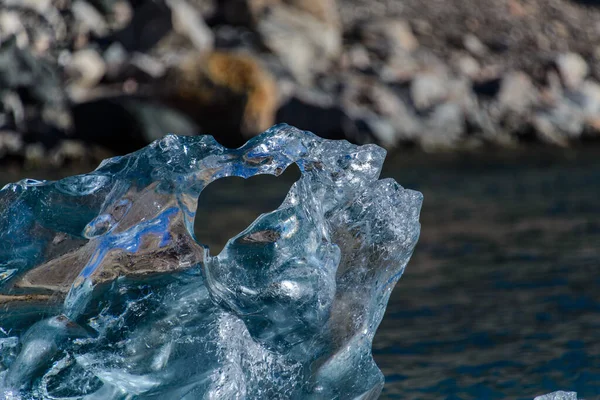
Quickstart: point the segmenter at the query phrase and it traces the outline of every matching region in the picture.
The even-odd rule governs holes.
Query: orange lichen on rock
[[[230,52],[216,51],[204,55],[192,57],[179,64],[171,75],[174,86],[174,95],[181,100],[186,100],[200,108],[204,107],[213,108],[230,108],[234,119],[236,114],[240,114],[239,131],[245,136],[252,136],[270,127],[274,122],[276,109],[278,104],[278,94],[276,82],[270,73],[252,55]],[[241,109],[236,111],[236,106]]]

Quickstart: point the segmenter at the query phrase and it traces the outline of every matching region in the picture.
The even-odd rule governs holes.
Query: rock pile
[[[530,48],[505,32],[515,32],[529,41],[527,26],[537,27],[535,0],[526,4],[516,0],[497,1],[492,8],[465,7],[470,0],[457,0],[441,6],[442,11],[426,6],[416,14],[417,0],[370,2],[359,0],[67,0],[4,0],[0,15],[0,158],[37,163],[96,158],[97,148],[108,148],[115,152],[131,151],[169,132],[181,134],[211,133],[228,146],[236,146],[276,122],[286,122],[330,138],[346,138],[357,143],[376,142],[388,148],[414,144],[428,150],[474,147],[488,144],[506,146],[535,141],[563,146],[600,136],[600,46],[600,24],[585,32],[590,50],[574,51],[573,39],[580,43],[576,12],[600,18],[600,9],[563,0],[551,7],[565,7],[564,17],[555,16],[547,33],[540,27]],[[490,37],[482,27],[487,22],[498,35]],[[462,15],[465,22],[457,29],[454,22]]]

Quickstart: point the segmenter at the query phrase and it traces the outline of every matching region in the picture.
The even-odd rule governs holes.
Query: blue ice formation
[[[286,125],[275,126],[238,149],[225,149],[210,136],[184,137],[169,135],[132,154],[106,160],[93,172],[56,181],[25,180],[5,186],[0,192],[0,395],[13,399],[375,399],[383,388],[383,377],[371,355],[372,339],[383,315],[391,291],[404,270],[419,236],[422,194],[404,189],[391,179],[378,179],[386,152],[375,145],[356,146],[344,141],[329,141]],[[292,163],[296,163],[302,174],[278,209],[262,215],[245,230],[229,240],[221,253],[213,257],[194,237],[194,220],[199,194],[211,182],[227,176],[249,177],[259,174],[280,175]]]
[[[557,392],[550,393],[548,394],[535,397],[534,400],[578,400],[577,394],[576,392],[556,391]]]

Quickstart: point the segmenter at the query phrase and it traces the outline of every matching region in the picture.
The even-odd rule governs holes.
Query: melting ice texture
[[[56,181],[25,180],[5,186],[0,193],[0,395],[14,399],[375,399],[383,389],[383,377],[371,355],[372,339],[383,315],[391,291],[404,270],[419,236],[422,194],[404,189],[391,179],[378,179],[386,152],[375,145],[356,146],[344,141],[326,140],[287,125],[277,125],[238,149],[225,149],[210,136],[184,137],[169,135],[135,153],[106,160],[93,172]],[[221,253],[213,257],[194,237],[194,220],[199,194],[210,183],[222,177],[282,173],[292,162],[297,164],[302,174],[278,209],[262,215],[245,230],[229,240]]]

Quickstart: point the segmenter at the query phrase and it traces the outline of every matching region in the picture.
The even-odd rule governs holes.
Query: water
[[[600,398],[600,179],[600,154],[591,152],[558,154],[515,153],[509,158],[501,156],[457,157],[441,160],[428,159],[415,163],[391,160],[387,172],[408,187],[421,190],[425,197],[422,215],[422,236],[411,262],[392,296],[387,313],[374,343],[374,354],[387,379],[385,398],[421,399],[434,398],[481,399],[532,398],[536,395],[562,389],[577,391],[585,399]]]
[[[600,154],[597,150],[548,153],[530,150],[505,154],[429,156],[420,154],[389,156],[383,175],[393,177],[406,187],[422,191],[425,197],[422,213],[422,235],[414,256],[393,294],[373,346],[376,361],[387,376],[383,399],[531,399],[536,395],[561,389],[577,391],[586,400],[600,398],[600,180]],[[298,173],[291,169],[283,178],[259,177],[247,181],[233,178],[215,182],[201,195],[199,217],[207,228],[198,232],[199,239],[208,243],[214,255],[228,238],[242,230],[260,213],[276,208]],[[39,173],[33,171],[26,176],[56,178],[74,171],[58,171]],[[2,181],[19,179],[15,174],[3,174]]]

